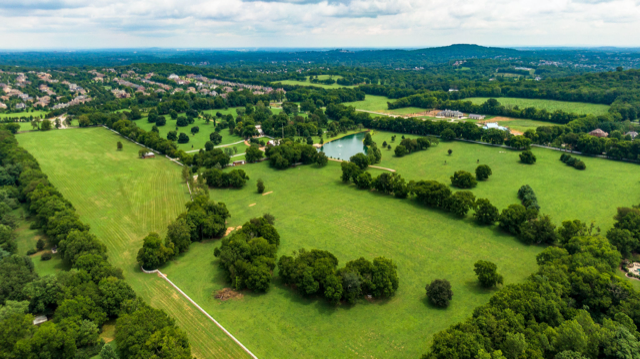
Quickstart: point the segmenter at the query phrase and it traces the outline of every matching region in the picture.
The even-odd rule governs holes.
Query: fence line
[[[176,289],[200,311],[208,317],[212,321],[226,334],[237,344],[248,354],[254,359],[259,359],[255,355],[238,340],[210,315],[185,293],[176,285],[164,274],[157,269],[156,270],[148,271],[141,267],[141,270],[145,273],[150,274],[157,273]]]

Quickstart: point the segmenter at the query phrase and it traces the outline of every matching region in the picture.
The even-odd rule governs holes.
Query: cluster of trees
[[[300,87],[287,92],[287,100],[293,102],[298,102],[311,101],[317,108],[327,106],[330,104],[337,104],[345,102],[363,101],[365,98],[365,93],[358,89],[346,88],[330,89],[326,89],[314,87]]]
[[[5,167],[11,165],[18,169],[15,175],[17,187],[9,191],[10,185],[2,188],[7,193],[17,194],[16,198],[25,203],[33,220],[32,228],[39,228],[46,233],[50,245],[58,245],[58,250],[63,260],[73,270],[60,272],[54,276],[39,277],[30,258],[17,255],[12,247],[10,252],[0,251],[0,345],[0,355],[9,358],[87,358],[103,352],[113,352],[113,347],[105,346],[99,336],[102,326],[107,320],[116,319],[117,351],[121,358],[148,358],[152,356],[186,359],[192,357],[187,337],[164,312],[147,307],[123,279],[122,269],[112,267],[107,259],[106,248],[89,230],[89,226],[81,222],[73,207],[48,180],[33,156],[19,146],[10,132],[0,130],[0,158]],[[144,308],[166,319],[163,323],[129,326],[122,320],[130,316],[138,316],[148,321],[150,315],[138,313]],[[46,314],[51,320],[37,327],[32,324],[35,315]],[[172,346],[160,345],[160,340],[175,344]]]
[[[275,219],[270,214],[259,218],[255,218],[244,224],[241,229],[237,230],[231,235],[222,239],[221,246],[214,250],[214,256],[219,258],[219,265],[225,272],[227,279],[236,290],[247,288],[254,291],[263,292],[267,291],[271,282],[272,273],[276,265],[276,254],[280,241],[280,237],[274,226]]]
[[[540,208],[535,193],[531,187],[527,184],[522,186],[518,191],[517,195],[526,209],[534,209],[539,212]]]
[[[428,149],[431,145],[431,140],[425,137],[419,137],[421,138],[414,139],[404,138],[400,143],[394,150],[396,156],[399,157],[418,151]]]
[[[567,238],[557,246],[550,246],[537,256],[538,271],[520,284],[507,285],[490,299],[489,303],[475,309],[472,317],[435,335],[430,350],[422,357],[426,359],[453,358],[600,358],[637,358],[640,348],[638,326],[640,322],[640,295],[627,281],[616,274],[620,261],[620,254],[606,239],[598,235],[567,233]]]
[[[512,204],[502,211],[498,219],[499,225],[502,229],[518,238],[525,243],[530,244],[545,244],[550,245],[555,244],[559,237],[556,231],[556,227],[548,215],[540,215],[538,209],[533,207],[527,208],[520,204]]]
[[[454,187],[467,189],[474,188],[477,184],[476,178],[470,173],[465,171],[460,170],[455,172],[454,175],[450,177],[451,182]]]
[[[281,141],[278,146],[267,146],[265,153],[269,160],[271,166],[278,169],[285,169],[298,163],[306,164],[315,163],[318,157],[318,152],[315,147],[290,140],[289,138]]]
[[[246,182],[249,178],[245,171],[241,169],[235,169],[227,172],[223,172],[223,171],[217,168],[211,168],[202,172],[202,175],[206,181],[207,185],[211,187],[220,188],[226,188],[230,187],[237,188],[242,188]]]
[[[560,158],[561,161],[566,164],[580,170],[585,170],[586,166],[584,162],[572,156],[565,153],[563,153]]]
[[[156,269],[175,255],[187,251],[192,242],[224,235],[226,231],[226,220],[230,215],[224,203],[219,203],[209,200],[207,195],[201,194],[195,196],[193,200],[185,204],[187,211],[179,215],[173,222],[169,224],[166,237],[163,244],[161,237],[156,233],[150,233],[143,241],[143,245],[137,255],[137,263],[145,269]]]
[[[383,298],[393,296],[398,289],[399,283],[395,265],[392,260],[381,257],[375,258],[372,262],[363,258],[347,262],[344,268],[338,268],[338,260],[334,255],[327,251],[315,249],[309,250],[301,249],[290,256],[281,256],[278,262],[279,274],[285,284],[296,287],[299,292],[304,295],[321,295],[330,302],[336,304],[343,300],[352,304],[364,296],[370,296],[376,298]]]
[[[611,244],[617,248],[623,256],[627,258],[634,252],[640,252],[640,206],[634,206],[632,207],[621,207],[617,208],[617,212],[614,218],[614,227],[607,232],[606,236]]]

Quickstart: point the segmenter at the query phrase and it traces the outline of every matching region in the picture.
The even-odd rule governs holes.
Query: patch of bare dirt
[[[256,203],[253,203],[248,206],[251,207],[252,207],[256,205]]]
[[[224,301],[231,299],[239,299],[243,298],[243,294],[240,293],[233,290],[229,288],[225,288],[221,290],[220,290],[215,293],[214,298],[219,300]]]
[[[510,132],[511,134],[516,135],[521,135],[525,134],[523,132],[511,129]]]
[[[478,124],[482,124],[496,122],[502,122],[513,121],[516,119],[506,117],[498,116],[497,117],[493,117],[493,118],[488,120],[478,121]]]
[[[270,194],[274,191],[270,191],[268,192],[261,194],[264,196],[265,196]]]

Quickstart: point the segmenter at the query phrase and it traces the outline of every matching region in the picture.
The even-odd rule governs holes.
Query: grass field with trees
[[[172,288],[167,282],[155,275],[142,274],[136,263],[136,255],[144,237],[154,231],[164,235],[167,225],[182,211],[189,198],[187,188],[181,179],[179,166],[162,157],[144,160],[137,158],[140,147],[103,128],[88,128],[57,131],[24,133],[17,136],[19,143],[34,155],[51,181],[75,207],[82,221],[90,225],[92,231],[107,247],[110,260],[114,266],[122,268],[127,282],[152,306],[163,309],[175,319],[178,325],[188,333],[193,353],[200,358],[241,358],[247,355],[208,319]],[[51,273],[60,260],[55,257],[46,264],[51,267],[42,273]],[[120,140],[123,144],[123,151],[117,151],[115,144]]]
[[[517,106],[522,109],[522,108],[533,107],[537,109],[544,109],[550,112],[561,110],[569,113],[582,114],[602,115],[608,113],[609,107],[608,105],[597,104],[577,102],[560,101],[541,99],[529,99],[519,98],[499,97],[495,99],[501,104],[505,106]],[[490,97],[473,97],[463,99],[463,101],[471,101],[472,103],[480,105],[487,101]]]
[[[335,83],[330,85],[326,84],[318,83],[310,83],[309,78],[308,76],[306,81],[289,80],[279,81],[277,82],[286,85],[291,85],[310,86],[319,87],[327,89],[332,89],[348,87],[355,87],[353,86],[346,86]],[[320,80],[324,80],[329,79],[331,75],[319,75],[318,78]],[[335,81],[342,76],[331,76]]]
[[[562,220],[577,219],[588,222],[593,221],[605,231],[612,226],[617,207],[640,203],[640,185],[637,174],[639,165],[584,156],[572,155],[586,163],[587,170],[576,173],[559,160],[563,152],[533,147],[532,150],[537,158],[536,164],[530,166],[519,163],[520,152],[502,148],[455,141],[449,142],[441,141],[438,145],[400,158],[395,156],[393,150],[382,149],[382,160],[379,166],[394,169],[408,181],[428,179],[450,184],[449,178],[456,171],[462,170],[474,173],[477,165],[488,164],[494,174],[486,181],[479,182],[477,187],[472,190],[477,198],[489,198],[492,203],[501,210],[514,202],[514,197],[520,186],[528,184],[535,190],[542,208],[541,212],[550,215],[556,224],[560,224]],[[376,131],[372,137],[379,147],[385,141],[394,148],[399,144],[402,135],[388,132]],[[397,136],[395,142],[390,142],[393,134]],[[417,136],[403,135],[407,138],[416,138]],[[448,149],[452,149],[452,155],[448,154]],[[615,173],[615,181],[611,178]]]
[[[494,291],[479,286],[472,266],[480,258],[491,258],[505,275],[506,283],[520,282],[535,268],[535,255],[543,248],[523,245],[511,237],[494,229],[477,227],[471,218],[461,221],[452,215],[424,208],[415,203],[357,189],[340,181],[340,163],[330,162],[326,167],[318,168],[314,165],[302,166],[281,171],[273,169],[266,162],[241,167],[251,179],[243,189],[211,189],[210,195],[213,200],[225,203],[231,214],[228,225],[232,227],[244,224],[248,219],[270,213],[276,217],[275,226],[281,237],[278,256],[288,255],[301,248],[327,250],[337,256],[340,266],[361,256],[369,260],[382,255],[397,264],[400,284],[397,294],[388,300],[368,302],[363,299],[353,306],[345,304],[335,307],[320,297],[306,298],[282,284],[276,273],[272,286],[266,294],[243,292],[243,298],[221,302],[213,297],[214,293],[228,286],[212,252],[221,242],[194,243],[189,250],[161,269],[175,282],[255,353],[259,357],[417,357],[424,351],[431,335],[471,314],[474,307],[487,301]],[[454,294],[448,311],[444,311],[431,305],[426,298],[425,285],[433,280],[445,278],[451,282]],[[257,178],[264,180],[266,195],[257,194],[256,187]]]

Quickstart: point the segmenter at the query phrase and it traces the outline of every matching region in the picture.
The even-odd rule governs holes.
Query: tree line
[[[19,146],[14,136],[6,131],[0,131],[0,157],[5,168],[10,167],[15,183],[4,186],[7,196],[25,204],[33,221],[30,227],[42,230],[47,236],[50,246],[57,245],[61,258],[72,270],[41,277],[36,273],[31,258],[15,254],[16,246],[5,246],[0,252],[0,331],[0,353],[7,358],[88,358],[98,354],[105,358],[116,358],[112,345],[107,347],[99,336],[102,326],[107,320],[116,319],[116,331],[117,355],[123,358],[147,358],[157,355],[167,358],[191,358],[191,349],[186,335],[164,311],[151,308],[141,300],[124,280],[122,270],[114,267],[108,262],[106,247],[79,218],[70,202],[51,184],[33,156]],[[33,326],[34,315],[46,314],[51,320],[38,326]]]

